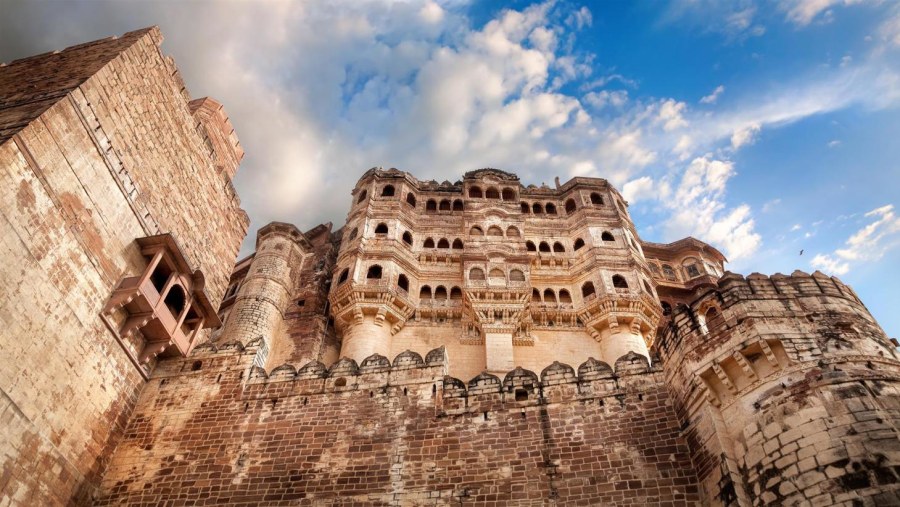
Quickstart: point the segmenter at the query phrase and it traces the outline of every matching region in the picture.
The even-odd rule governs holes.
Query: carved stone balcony
[[[117,311],[123,312],[123,323],[116,330],[120,338],[129,338],[139,331],[146,342],[137,359],[143,364],[159,354],[186,356],[196,343],[200,329],[222,325],[204,290],[205,281],[201,270],[192,271],[179,246],[171,235],[165,234],[137,239],[141,252],[148,260],[147,266],[142,274],[123,278],[113,292],[102,313],[108,320]]]

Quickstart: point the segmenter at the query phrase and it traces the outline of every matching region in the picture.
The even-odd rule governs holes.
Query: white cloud
[[[802,228],[801,224],[795,224],[791,227],[790,231],[792,232],[801,230]]]
[[[895,49],[900,48],[900,5],[895,4],[882,23],[878,28],[878,33],[882,41],[889,47]]]
[[[827,147],[830,148],[835,148],[841,145],[843,143],[839,140],[832,140],[827,143]]]
[[[830,22],[832,14],[830,9],[837,6],[860,3],[861,0],[788,0],[781,3],[781,8],[786,12],[786,19],[798,26],[806,26],[818,18],[824,22]]]
[[[810,265],[814,268],[829,274],[841,276],[849,272],[850,267],[848,263],[840,261],[829,255],[817,254],[810,260]]]
[[[746,145],[752,144],[755,140],[755,136],[759,133],[760,129],[759,124],[750,124],[734,132],[731,137],[731,147],[736,150]]]
[[[722,85],[718,85],[709,95],[705,96],[700,99],[700,103],[707,104],[714,104],[722,94],[725,90],[725,87]]]
[[[843,248],[839,248],[830,254],[817,254],[811,262],[811,266],[839,274],[844,274],[849,271],[852,262],[869,262],[876,261],[883,257],[886,252],[900,244],[900,218],[895,215],[893,205],[886,205],[865,213],[863,217],[871,219],[869,223],[858,230],[847,239]]]
[[[683,102],[679,102],[673,99],[667,99],[658,104],[658,122],[662,123],[664,131],[670,131],[682,128],[688,126],[688,122],[683,115],[686,109],[686,104]]]
[[[693,160],[682,175],[673,195],[663,201],[671,209],[672,215],[664,225],[671,236],[677,237],[691,235],[701,238],[723,248],[727,257],[733,261],[753,254],[761,243],[761,236],[754,231],[755,224],[749,206],[743,204],[729,210],[724,201],[726,182],[735,175],[733,162],[713,159],[710,154]]]
[[[764,214],[770,212],[778,206],[782,202],[782,198],[775,198],[764,203],[761,210]]]
[[[628,92],[623,90],[616,90],[612,91],[604,90],[597,92],[588,92],[583,98],[584,101],[595,108],[601,109],[607,106],[617,107],[615,108],[621,107],[628,102]]]
[[[653,197],[654,187],[654,180],[648,176],[644,176],[628,182],[622,186],[622,194],[625,200],[631,204]]]

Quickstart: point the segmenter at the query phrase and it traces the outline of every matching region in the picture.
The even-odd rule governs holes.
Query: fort
[[[307,231],[279,221],[258,229],[254,253],[234,263],[250,223],[232,183],[244,151],[221,103],[189,95],[173,62],[160,52],[161,33],[150,28],[0,65],[0,260],[0,345],[0,454],[0,505],[817,505],[900,505],[900,361],[895,340],[888,338],[850,286],[819,272],[744,276],[725,271],[726,259],[717,249],[693,237],[662,245],[640,239],[622,195],[602,178],[576,178],[550,187],[524,184],[514,173],[496,169],[471,170],[455,182],[424,181],[397,169],[370,168],[347,197],[348,215],[343,227],[321,224]]]

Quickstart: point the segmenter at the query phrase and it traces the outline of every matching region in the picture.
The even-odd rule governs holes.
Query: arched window
[[[672,314],[672,308],[671,304],[665,301],[662,301],[661,303],[663,314],[663,316],[668,316]]]
[[[423,244],[423,248],[435,248],[435,243],[433,239],[434,238],[426,238],[426,239]]]
[[[724,321],[721,314],[716,308],[712,307],[707,310],[705,317],[706,326],[708,330],[714,330],[724,323]]]
[[[541,301],[541,296],[540,292],[537,288],[533,288],[532,297],[532,301],[535,302],[540,303]]]
[[[463,211],[464,209],[464,205],[462,200],[458,199],[454,200],[452,210],[455,211]]]
[[[505,201],[510,201],[515,199],[515,191],[511,188],[505,187],[507,188],[503,188],[502,193],[502,199]]]
[[[543,209],[540,203],[534,203],[532,207],[532,210],[534,214],[543,214]]]
[[[462,299],[462,293],[460,288],[455,286],[451,289],[450,294],[450,299],[453,300],[457,300]]]
[[[674,281],[677,280],[676,272],[674,270],[671,266],[667,264],[662,264],[662,270],[663,274],[666,279]]]
[[[340,284],[344,282],[348,279],[349,272],[349,268],[345,268],[341,273],[339,277],[338,284]]]
[[[598,193],[594,192],[590,194],[590,199],[592,204],[597,205],[603,205],[604,203],[602,196]]]
[[[658,266],[654,263],[649,263],[649,266],[654,277],[659,277],[660,275],[660,270]]]
[[[479,227],[478,226],[474,226],[470,229],[469,234],[472,236],[483,236],[484,234],[483,230]]]
[[[553,290],[549,288],[545,289],[543,295],[543,299],[545,303],[554,303],[558,300],[556,300],[556,296]]]
[[[170,286],[170,288],[164,300],[164,302],[172,315],[177,320],[185,306],[186,298],[184,289],[177,283]]]
[[[458,238],[453,241],[452,246],[453,249],[463,249],[464,245],[462,241]]]
[[[426,203],[426,212],[435,212],[437,209],[437,202],[433,199],[429,199]]]
[[[489,273],[489,278],[493,281],[505,281],[506,279],[504,272],[498,268],[493,268]]]
[[[391,185],[386,185],[382,190],[381,196],[384,197],[390,197],[394,196],[395,190],[393,186]]]
[[[582,292],[582,297],[585,298],[596,294],[594,284],[590,281],[583,283],[581,288]]]
[[[474,186],[469,189],[469,197],[472,198],[482,198],[483,196],[481,188],[476,186]]]
[[[447,290],[444,286],[437,286],[435,290],[434,297],[435,299],[440,300],[444,300],[448,299],[448,295]]]
[[[612,279],[613,285],[616,288],[628,288],[628,284],[623,276],[616,274],[618,275],[613,275]]]
[[[403,274],[400,274],[398,278],[397,286],[405,291],[409,291],[409,281],[407,277]]]
[[[547,203],[545,208],[547,214],[555,214],[557,213],[556,206],[552,203]]]
[[[539,251],[542,252],[550,252],[551,250],[550,245],[546,242],[540,242],[539,247]]]
[[[407,194],[406,200],[407,204],[408,204],[414,207],[416,206],[416,199],[415,195],[411,192]]]
[[[492,226],[488,228],[487,235],[489,236],[500,237],[504,236],[503,235],[502,229],[501,229],[497,226]]]
[[[700,271],[697,265],[693,259],[689,259],[684,261],[684,265],[685,271],[690,278],[694,278],[700,276]],[[686,263],[691,262],[690,265]]]
[[[348,241],[351,241],[356,238],[356,237],[358,233],[358,229],[355,229],[355,228],[349,233],[348,237]]]
[[[565,250],[563,246],[560,242],[555,242],[553,245],[553,251],[556,252],[565,252]]]
[[[425,285],[420,288],[420,292],[419,297],[421,299],[431,299],[432,297],[432,291],[430,287],[431,286]]]
[[[442,249],[449,249],[450,245],[449,241],[445,238],[441,238],[438,242],[437,244],[437,248]]]
[[[382,267],[376,264],[369,267],[367,274],[367,279],[382,279]]]
[[[518,269],[512,269],[510,272],[510,281],[520,282],[524,282],[525,281],[525,277],[524,272]]]
[[[530,212],[530,207],[528,203],[523,202],[520,204],[521,210],[521,212],[526,214]]]
[[[602,233],[601,238],[602,241],[610,242],[614,242],[615,241],[614,237],[610,232],[606,231]]]
[[[518,229],[513,226],[511,226],[507,228],[506,235],[508,237],[520,237],[520,233]]]
[[[469,275],[469,279],[476,281],[481,281],[485,280],[485,275],[483,270],[479,268],[475,267],[470,270]]]
[[[362,202],[366,199],[367,195],[367,190],[363,189],[359,195],[357,202],[357,203],[361,203]]]
[[[439,209],[443,211],[450,211],[452,207],[451,201],[449,199],[445,199],[440,201]]]
[[[408,231],[407,231],[403,233],[402,239],[406,244],[411,246],[413,243],[413,238],[410,232]]]
[[[585,246],[585,241],[581,238],[577,238],[575,242],[574,241],[573,249],[576,251]]]
[[[485,197],[488,199],[500,199],[500,195],[499,191],[495,188],[494,187],[490,187],[486,190]]]
[[[568,199],[565,203],[565,210],[567,214],[571,214],[575,212],[577,208],[576,203],[574,199]]]
[[[572,299],[570,294],[568,290],[562,289],[559,293],[559,302],[562,303],[572,303]]]
[[[526,250],[529,251],[536,251],[536,247],[533,241],[527,241],[526,244]]]
[[[387,234],[388,232],[388,228],[387,224],[383,223],[379,223],[376,227],[375,229],[375,233],[376,235],[380,235]]]

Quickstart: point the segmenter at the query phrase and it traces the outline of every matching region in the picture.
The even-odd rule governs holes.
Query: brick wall
[[[402,354],[391,363],[377,355],[360,365],[344,359],[328,370],[317,362],[298,370],[288,365],[267,373],[251,365],[259,350],[255,344],[244,348],[234,344],[220,349],[204,348],[188,360],[164,361],[145,391],[105,479],[100,504],[156,505],[165,501],[200,504],[286,504],[342,503],[442,505],[473,503],[488,505],[531,505],[548,501],[563,504],[684,505],[697,501],[693,468],[659,369],[649,370],[645,358],[629,356],[612,368],[600,362],[588,362],[576,371],[558,363],[545,370],[541,378],[525,369],[512,372],[503,380],[485,374],[467,384],[444,375],[448,364],[440,348],[425,356]]]

